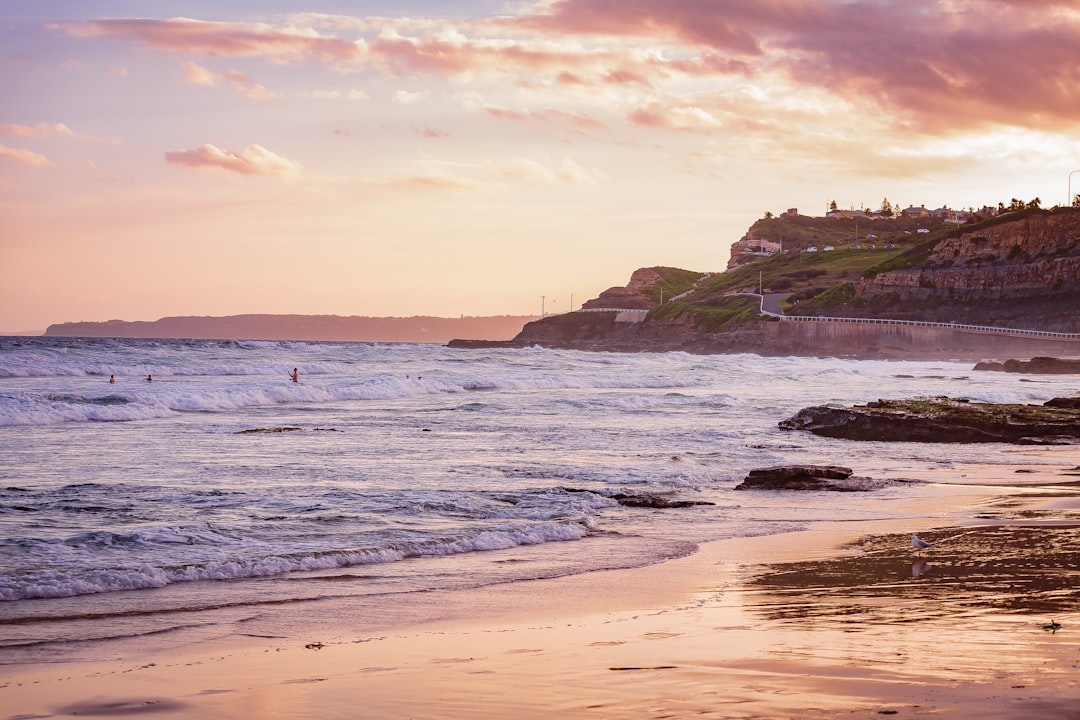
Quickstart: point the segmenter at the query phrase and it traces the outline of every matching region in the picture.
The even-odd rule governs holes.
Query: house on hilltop
[[[908,218],[927,218],[932,216],[933,212],[924,206],[911,206],[900,211],[902,216]]]

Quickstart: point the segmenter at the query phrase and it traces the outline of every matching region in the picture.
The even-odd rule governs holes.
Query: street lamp
[[[1074,197],[1071,190],[1071,181],[1073,174],[1080,173],[1080,170],[1074,170],[1069,173],[1068,178],[1068,192],[1067,203],[1066,207],[1073,207],[1074,203]]]

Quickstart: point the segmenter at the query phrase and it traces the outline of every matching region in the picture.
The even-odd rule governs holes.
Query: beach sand
[[[0,681],[0,718],[153,716],[163,718],[871,718],[1080,718],[1080,501],[1071,476],[1043,471],[1044,479],[1019,489],[974,485],[943,491],[937,512],[921,520],[836,523],[802,532],[708,543],[692,556],[645,568],[602,572],[455,592],[423,594],[378,616],[345,601],[320,602],[283,610],[224,635],[192,633],[170,642],[149,638],[118,641],[92,660],[5,666]],[[919,553],[910,544],[912,530],[936,545]]]

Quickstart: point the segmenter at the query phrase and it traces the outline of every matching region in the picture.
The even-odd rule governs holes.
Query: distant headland
[[[109,337],[132,338],[325,341],[388,342],[414,342],[445,343],[456,337],[468,337],[483,340],[502,340],[514,337],[526,323],[536,320],[538,316],[464,316],[457,318],[424,316],[402,317],[383,317],[311,315],[246,314],[220,317],[188,316],[168,317],[153,321],[135,321],[113,320],[101,322],[71,322],[50,325],[43,335],[50,337]]]
[[[726,270],[706,273],[670,267],[640,268],[625,287],[612,287],[574,312],[550,316],[528,323],[514,339],[497,343],[456,339],[451,348],[538,346],[599,351],[680,351],[700,353],[755,353],[765,355],[819,355],[895,359],[1002,359],[1041,356],[1080,356],[1080,206],[1042,210],[1037,200],[962,212],[911,207],[897,213],[887,206],[880,212],[832,211],[825,217],[803,216],[794,209],[757,220],[733,247]]]

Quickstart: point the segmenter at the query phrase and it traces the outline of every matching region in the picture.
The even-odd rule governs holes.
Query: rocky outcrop
[[[1013,359],[1002,362],[981,362],[976,364],[973,369],[976,370],[1031,374],[1080,374],[1080,359],[1064,359],[1049,357],[1034,357],[1027,361]]]
[[[1080,410],[1080,397],[1074,397],[1070,398],[1054,398],[1044,403],[1044,407],[1060,408],[1064,408]]]
[[[788,465],[751,470],[743,482],[736,486],[735,490],[779,490],[857,492],[875,490],[891,485],[892,481],[853,476],[850,468],[835,466],[805,465]]]
[[[973,259],[978,259],[983,262],[1000,261],[1021,264],[1032,258],[1052,256],[1080,242],[1080,212],[1042,212],[1031,214],[1011,222],[1006,222],[983,228],[977,228],[954,237],[942,239],[934,248],[929,259],[930,264],[939,266],[962,265]]]
[[[845,407],[828,405],[805,408],[792,417],[779,423],[781,429],[806,431],[822,436],[858,440],[921,442],[970,443],[998,442],[1029,445],[1072,444],[1080,443],[1080,410],[1034,405],[977,403],[946,398],[904,400],[879,400],[863,406]]]
[[[727,266],[729,270],[742,265],[759,260],[764,256],[772,255],[778,253],[781,249],[781,243],[758,236],[752,227],[747,234],[731,245],[731,254]]]
[[[919,268],[891,270],[863,280],[858,289],[859,297],[865,297],[888,292],[899,292],[914,296],[926,295],[930,292],[945,292],[954,300],[970,297],[1016,297],[1038,292],[1056,292],[1080,287],[1080,213],[1069,211],[1050,212],[1029,213],[1011,222],[1002,222],[944,238],[935,245]]]
[[[632,507],[659,509],[684,508],[698,506],[708,506],[716,504],[708,501],[684,500],[675,500],[664,496],[654,495],[632,495],[617,493],[610,497],[622,505]]]
[[[629,507],[660,509],[685,508],[699,506],[709,506],[716,504],[712,502],[696,500],[680,500],[661,495],[652,495],[621,493],[600,493],[590,490],[568,487],[562,487],[563,491],[571,493],[588,493],[610,498],[622,505]]]
[[[629,283],[624,287],[612,287],[602,292],[597,298],[588,301],[581,305],[583,309],[591,310],[604,309],[635,309],[650,310],[658,304],[652,300],[648,294],[649,289],[662,281],[663,277],[658,271],[652,268],[642,268],[633,272]]]

